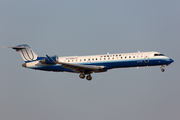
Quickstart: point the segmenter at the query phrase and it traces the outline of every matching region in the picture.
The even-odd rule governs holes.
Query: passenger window
[[[83,60],[86,61],[86,59]]]

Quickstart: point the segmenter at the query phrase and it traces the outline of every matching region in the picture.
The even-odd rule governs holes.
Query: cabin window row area
[[[87,59],[81,59],[77,60],[79,59],[73,60],[68,60],[65,62],[77,62],[90,61],[104,60],[110,60],[121,59],[125,59],[130,58],[128,59],[137,58],[143,58],[143,56],[122,56],[124,57],[120,56],[122,57],[116,56],[118,57],[114,56],[116,57],[108,57],[109,56],[113,56],[111,55],[107,55],[107,57],[95,58]]]

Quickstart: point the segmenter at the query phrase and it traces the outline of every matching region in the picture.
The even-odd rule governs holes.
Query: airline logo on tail
[[[19,45],[15,47],[19,47],[23,49],[19,49],[18,51],[21,55],[24,61],[32,61],[37,59],[37,56],[33,51],[28,45],[24,44],[25,45]]]
[[[10,48],[14,49],[18,52],[19,52],[25,62],[30,62],[36,60],[37,60],[38,56],[27,44],[21,44],[23,45],[19,45],[14,47],[7,47]]]

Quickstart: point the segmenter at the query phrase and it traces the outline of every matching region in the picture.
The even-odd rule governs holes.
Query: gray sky
[[[13,46],[26,43],[40,56],[51,55],[65,56],[84,55],[89,55],[111,53],[117,53],[143,51],[157,51],[165,54],[176,61],[170,66],[165,68],[165,73],[161,72],[159,67],[116,69],[103,73],[92,74],[93,78],[91,82],[79,78],[78,74],[45,72],[32,70],[21,67],[24,62],[18,53],[10,49],[1,48],[0,53],[1,57],[0,72],[0,120],[7,120],[67,120],[115,120],[119,119],[128,120],[179,120],[180,116],[180,87],[179,66],[180,24],[180,0],[152,0],[148,1],[140,0],[121,0],[93,0],[89,1],[83,0],[53,0],[49,1],[45,0],[0,0],[0,46]]]

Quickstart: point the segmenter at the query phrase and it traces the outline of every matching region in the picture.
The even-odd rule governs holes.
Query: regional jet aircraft
[[[98,55],[82,56],[78,56],[58,57],[57,55],[53,56],[40,57],[26,44],[24,44],[13,47],[7,47],[13,49],[20,53],[20,54],[25,62],[25,63],[21,65],[24,67],[33,69],[38,70],[50,71],[59,72],[65,72],[78,73],[80,78],[83,79],[86,77],[86,79],[90,81],[92,78],[91,74],[94,73],[105,72],[108,70],[115,68],[141,67],[146,66],[160,66],[162,72],[166,71],[164,69],[165,65],[168,66],[175,61],[161,53],[152,51],[153,52],[139,52],[139,51],[135,53],[124,53],[108,54],[110,53]]]

